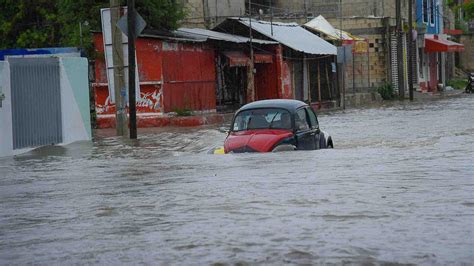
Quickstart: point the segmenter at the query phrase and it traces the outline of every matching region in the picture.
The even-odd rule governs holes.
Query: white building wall
[[[61,107],[63,144],[68,144],[76,141],[87,140],[91,139],[88,132],[87,127],[90,127],[90,122],[89,120],[85,121],[81,115],[81,111],[79,107],[79,102],[80,98],[74,93],[74,89],[78,90],[82,90],[82,96],[86,96],[87,102],[89,97],[87,82],[87,61],[83,58],[62,59],[60,61],[60,77],[61,99]],[[68,74],[65,67],[74,67],[78,69]],[[79,82],[83,82],[85,86],[81,86],[78,88],[73,88],[74,84],[76,87]],[[66,65],[65,60],[69,61],[73,60],[76,62],[70,62]],[[89,125],[85,125],[88,121]]]
[[[10,71],[8,62],[4,61],[0,61],[0,92],[5,95],[5,99],[2,103],[2,107],[0,107],[0,157],[5,156],[13,155],[12,115],[11,95],[10,76]]]

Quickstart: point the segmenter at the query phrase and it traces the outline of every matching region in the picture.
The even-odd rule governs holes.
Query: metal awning
[[[431,53],[432,52],[463,52],[464,50],[464,45],[452,41],[441,39],[440,39],[436,36],[432,37],[425,37],[425,52]]]
[[[261,21],[252,19],[251,23],[252,29],[264,35],[269,38],[278,42],[296,51],[297,51],[309,54],[322,55],[337,55],[337,48],[333,45],[295,23],[286,23]],[[248,27],[250,27],[250,20],[247,18],[228,18],[232,20],[235,20]]]
[[[214,31],[210,30],[195,28],[180,28],[174,32],[184,35],[195,36],[202,38],[214,40],[231,42],[236,43],[250,43],[250,38],[238,35],[231,34]],[[253,38],[251,43],[260,44],[278,44],[278,42],[266,40],[257,39]]]
[[[303,25],[304,27],[312,30],[317,31],[326,35],[327,39],[334,40],[341,40],[347,43],[351,43],[355,41],[362,41],[366,39],[358,37],[351,34],[345,31],[340,30],[335,28],[321,15],[310,21]]]

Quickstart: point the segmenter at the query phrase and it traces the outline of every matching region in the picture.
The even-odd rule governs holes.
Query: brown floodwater
[[[474,261],[474,96],[454,98],[420,103],[396,103],[381,107],[331,112],[319,115],[321,128],[332,135],[336,149],[258,154],[208,155],[209,148],[221,145],[226,135],[216,127],[148,129],[139,130],[139,141],[130,141],[115,137],[113,129],[96,131],[93,143],[81,142],[65,146],[44,147],[20,156],[0,159],[0,264],[129,264],[188,265],[222,263],[275,264],[359,264],[363,263],[470,264]]]

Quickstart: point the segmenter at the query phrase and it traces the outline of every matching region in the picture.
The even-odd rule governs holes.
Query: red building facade
[[[160,114],[170,112],[176,109],[186,109],[203,111],[210,110],[215,110],[215,49],[204,43],[170,42],[156,38],[138,38],[136,42],[137,61],[140,89],[140,96],[137,102],[137,113]],[[115,114],[115,104],[110,102],[107,80],[105,60],[104,56],[99,56],[95,62],[95,81],[93,85],[96,103],[97,116]],[[94,44],[98,55],[104,55],[103,35],[97,32],[94,36]]]
[[[136,39],[136,50],[140,95],[137,99],[137,118],[139,127],[158,126],[165,126],[174,123],[168,114],[182,110],[189,110],[199,114],[216,114],[217,96],[222,88],[217,79],[217,68],[220,67],[218,57],[223,55],[219,47],[226,46],[226,42],[204,39],[194,41],[170,39],[166,37],[141,37]],[[289,69],[282,56],[282,47],[278,44],[266,45],[266,53],[255,56],[255,100],[279,98],[293,98]],[[95,79],[92,85],[95,97],[95,106],[97,117],[97,123],[100,128],[115,127],[115,104],[111,102],[107,80],[103,38],[101,33],[94,33],[94,45],[98,56],[95,61]],[[234,50],[246,55],[248,44],[233,44]],[[188,125],[198,125],[207,122],[201,117]],[[220,120],[212,118],[213,122]],[[183,122],[176,122],[177,126]],[[247,63],[242,67],[248,67]],[[242,104],[247,103],[246,99]]]

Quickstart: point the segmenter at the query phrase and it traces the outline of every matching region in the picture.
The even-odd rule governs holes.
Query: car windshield
[[[264,109],[256,109],[243,111],[238,114],[235,118],[234,123],[232,129],[234,131],[238,131],[254,129],[292,129],[291,121],[291,117],[289,112],[283,109],[271,108],[266,108]]]

